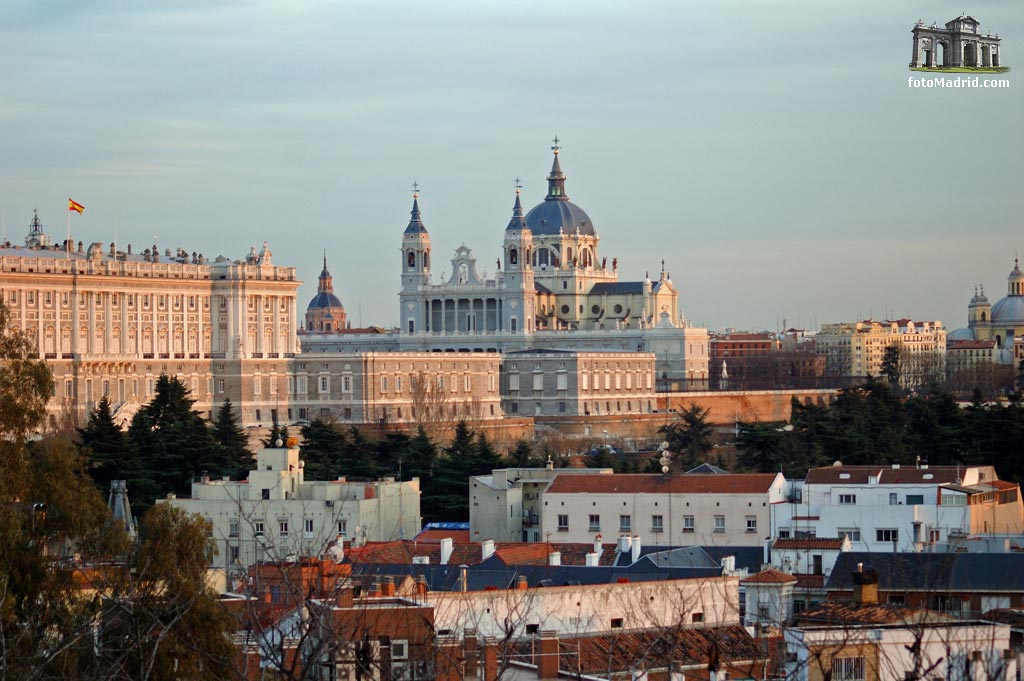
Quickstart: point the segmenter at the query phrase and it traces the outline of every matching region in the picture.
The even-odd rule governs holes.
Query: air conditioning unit
[[[325,506],[331,508],[335,507],[334,506],[334,500],[325,500]]]
[[[392,640],[391,645],[391,660],[404,660],[408,659],[408,645],[407,641]]]

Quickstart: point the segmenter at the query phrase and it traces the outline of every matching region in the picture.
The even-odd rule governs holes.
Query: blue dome
[[[307,310],[325,309],[332,308],[344,308],[341,302],[333,293],[319,292],[314,297],[307,306]]]
[[[547,199],[529,211],[525,217],[526,223],[534,235],[557,235],[561,232],[567,234],[575,234],[577,227],[581,235],[596,236],[594,227],[589,217],[580,207],[565,199]]]
[[[976,340],[975,334],[973,330],[969,328],[960,328],[947,335],[947,341],[971,341]]]
[[[1007,296],[998,301],[991,309],[991,321],[995,324],[1008,324],[1014,326],[1024,325],[1024,296]]]

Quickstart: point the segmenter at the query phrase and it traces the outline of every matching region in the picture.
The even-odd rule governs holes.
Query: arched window
[[[518,255],[517,250],[513,248],[509,252],[509,263],[513,265],[517,264],[518,259]]]
[[[986,316],[987,316],[986,312],[983,311],[981,314],[981,321],[986,321]]]
[[[423,268],[425,269],[429,269],[429,252],[425,252],[423,255]]]
[[[415,268],[415,254],[413,251],[409,251],[407,257],[407,263],[409,268]]]

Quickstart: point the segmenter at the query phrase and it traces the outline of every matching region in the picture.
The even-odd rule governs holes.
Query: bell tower
[[[431,249],[429,235],[423,223],[418,203],[418,184],[414,183],[413,203],[410,220],[403,234],[401,252],[401,279],[400,302],[401,329],[403,333],[414,333],[425,329],[425,296],[424,287],[430,282],[430,257]]]
[[[506,228],[504,242],[504,270],[503,287],[507,292],[508,297],[504,312],[504,328],[514,333],[533,332],[535,293],[534,273],[532,268],[533,244],[532,230],[526,225],[520,198],[520,186],[517,178],[515,200],[512,216]]]
[[[409,223],[404,232],[402,242],[402,291],[415,290],[428,283],[430,270],[430,237],[422,221],[421,213],[418,204],[418,192],[414,191],[413,196],[414,200]]]

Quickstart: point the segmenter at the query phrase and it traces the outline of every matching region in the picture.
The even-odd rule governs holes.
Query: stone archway
[[[963,47],[963,56],[962,65],[969,67],[977,67],[978,65],[977,44],[973,42],[966,42]]]
[[[949,66],[949,46],[947,42],[935,39],[933,49],[933,67],[940,67],[945,68]]]

